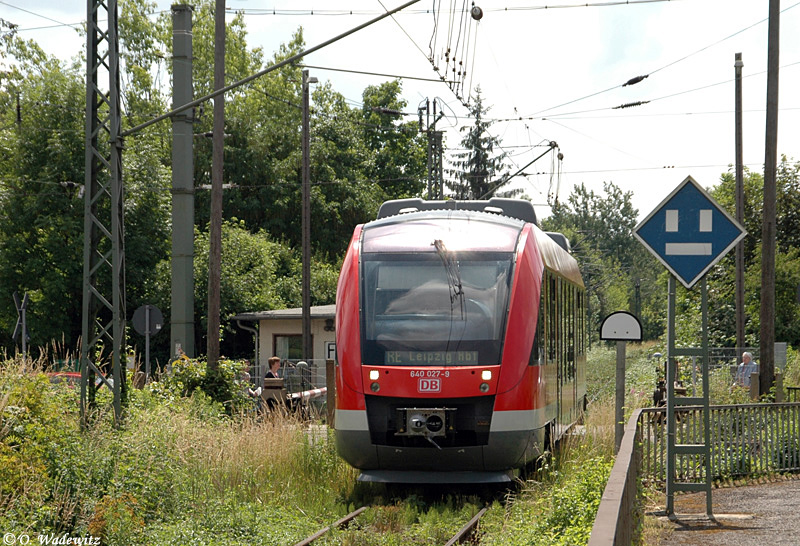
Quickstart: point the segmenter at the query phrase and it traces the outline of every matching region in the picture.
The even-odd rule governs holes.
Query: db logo
[[[437,378],[425,378],[423,379],[419,379],[418,391],[421,393],[432,392],[441,392],[441,379]]]

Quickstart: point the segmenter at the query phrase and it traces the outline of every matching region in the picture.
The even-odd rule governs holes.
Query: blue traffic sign
[[[642,221],[633,230],[634,236],[659,259],[684,286],[691,288],[714,265],[745,236],[746,232],[690,175]]]

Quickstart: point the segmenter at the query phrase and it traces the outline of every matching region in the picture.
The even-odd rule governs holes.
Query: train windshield
[[[364,333],[362,352],[364,365],[454,366],[461,365],[491,365],[500,363],[510,282],[512,253],[469,253],[456,257],[445,252],[411,254],[367,253],[362,255],[363,279],[362,308]]]

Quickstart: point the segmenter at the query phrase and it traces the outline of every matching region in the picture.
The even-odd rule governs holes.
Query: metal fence
[[[800,470],[800,403],[782,403],[776,404],[723,405],[710,407],[710,427],[711,463],[708,467],[713,479],[723,479],[738,476]],[[638,426],[641,432],[642,450],[641,478],[647,482],[666,483],[666,419],[665,408],[644,408],[639,417]],[[704,444],[702,406],[684,406],[677,412],[675,444]],[[675,463],[675,478],[676,482],[700,482],[705,480],[705,467],[701,455],[683,455]]]
[[[313,359],[308,361],[294,360],[282,360],[279,376],[284,378],[286,388],[289,393],[299,392],[326,386],[326,360],[322,359]]]
[[[736,367],[741,360],[741,353],[747,351],[751,353],[755,362],[759,360],[759,347],[746,347],[741,349],[726,347],[709,347],[709,365],[711,369],[728,366]]]

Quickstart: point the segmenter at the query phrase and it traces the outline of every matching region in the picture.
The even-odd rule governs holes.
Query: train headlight
[[[492,378],[492,371],[490,370],[483,370],[481,373],[481,379],[484,381],[490,381]]]
[[[415,414],[410,417],[408,421],[408,424],[411,431],[418,434],[423,432],[426,427],[427,420],[425,416],[419,414]]]
[[[486,382],[482,383],[481,383],[479,388],[482,393],[486,393],[489,391],[489,387],[488,383],[484,383]]]
[[[380,390],[380,386],[377,382],[373,382],[370,386],[371,391],[376,393]]]
[[[370,370],[369,373],[369,379],[372,381],[377,381],[379,378],[379,370]]]

